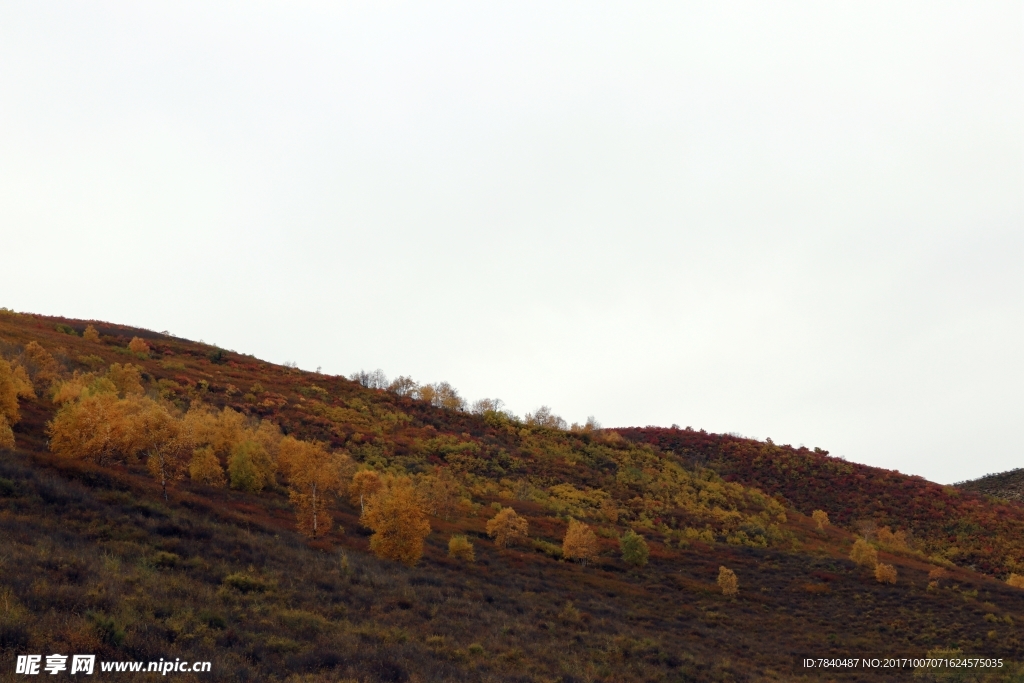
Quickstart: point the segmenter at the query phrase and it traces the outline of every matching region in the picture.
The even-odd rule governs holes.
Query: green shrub
[[[176,566],[180,558],[177,554],[169,552],[159,551],[153,556],[152,561],[153,565],[157,567],[167,568]]]
[[[227,626],[226,620],[221,616],[215,613],[205,610],[199,612],[198,618],[203,623],[204,623],[211,628],[218,630],[224,630]]]
[[[115,647],[119,647],[123,642],[126,634],[123,628],[118,625],[112,617],[108,617],[102,614],[93,612],[88,612],[86,616],[93,624],[99,638],[104,642]]]
[[[642,567],[646,565],[649,558],[649,548],[644,538],[632,530],[627,530],[625,534],[620,538],[620,549],[622,553],[622,558],[626,563],[636,567]]]
[[[236,589],[244,593],[260,592],[264,592],[268,591],[270,587],[268,583],[259,579],[243,573],[236,573],[228,575],[224,578],[223,583]]]

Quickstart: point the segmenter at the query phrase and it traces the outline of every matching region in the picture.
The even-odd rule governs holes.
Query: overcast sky
[[[605,426],[679,425],[821,447],[853,460],[949,482],[1024,465],[1024,146],[1022,2],[480,3],[2,2],[0,12],[0,307],[138,325],[333,374],[379,368],[424,382],[448,380],[469,399],[500,397],[519,415],[546,403],[571,423],[593,415]]]

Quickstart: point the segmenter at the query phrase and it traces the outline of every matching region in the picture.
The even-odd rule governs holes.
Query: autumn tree
[[[1017,588],[1024,588],[1024,576],[1019,575],[1015,573],[1011,573],[1007,579],[1006,583],[1011,586]]]
[[[90,460],[102,465],[112,462],[129,463],[148,450],[164,436],[162,431],[150,431],[152,415],[158,412],[152,399],[134,395],[121,399],[111,392],[83,395],[80,399],[60,408],[47,428],[51,451],[58,456]]]
[[[276,465],[263,445],[252,439],[246,439],[235,445],[228,459],[228,469],[231,487],[237,489],[253,493],[259,492],[273,481]]]
[[[419,487],[424,508],[428,513],[449,520],[454,512],[461,497],[461,487],[449,468],[438,468],[437,474],[425,477],[421,482]]]
[[[529,524],[527,520],[516,513],[512,507],[504,507],[495,516],[486,523],[486,532],[494,539],[495,547],[504,548],[527,538]]]
[[[649,548],[644,538],[632,530],[627,530],[624,535],[620,538],[620,549],[622,553],[622,558],[626,563],[636,567],[642,567],[647,564],[649,556]]]
[[[88,388],[97,378],[95,374],[91,373],[81,373],[76,370],[71,377],[62,381],[58,381],[52,388],[52,401],[59,405],[67,404],[78,399],[86,392]]]
[[[118,363],[113,363],[109,368],[106,374],[106,378],[110,380],[116,388],[118,396],[123,398],[130,395],[141,395],[145,392],[142,382],[142,370],[139,366],[128,363],[122,365]]]
[[[818,531],[823,531],[831,524],[827,513],[821,510],[814,510],[812,513],[812,519],[816,525]]]
[[[378,474],[372,470],[360,470],[353,475],[349,488],[350,498],[353,505],[359,503],[361,515],[365,513],[366,502],[381,489],[382,483]]]
[[[45,388],[58,378],[60,371],[60,366],[52,354],[34,340],[24,347],[22,358],[36,386]]]
[[[333,521],[327,511],[342,486],[343,469],[347,456],[330,452],[322,442],[304,442],[291,437],[285,437],[280,444],[279,462],[285,475],[288,479],[289,497],[297,512],[297,527],[301,533],[313,537],[329,531]]]
[[[724,596],[734,596],[738,594],[738,581],[736,573],[724,566],[720,566],[717,583]]]
[[[95,327],[91,324],[86,326],[82,336],[84,340],[91,342],[96,343],[100,341],[100,336],[98,332]]]
[[[601,513],[605,520],[612,524],[616,523],[620,515],[620,511],[614,500],[611,498],[606,498],[601,502],[600,509]]]
[[[893,565],[882,563],[880,562],[876,564],[874,571],[874,575],[877,581],[881,583],[895,584],[897,580],[897,571]]]
[[[563,541],[562,548],[563,557],[567,559],[576,559],[580,564],[585,566],[587,562],[595,558],[598,552],[598,541],[592,529],[587,524],[571,518]]]
[[[528,425],[554,429],[564,430],[568,427],[565,420],[552,412],[551,408],[547,406],[542,406],[533,413],[527,413],[525,417],[525,421]]]
[[[877,539],[879,544],[893,550],[901,551],[905,551],[909,550],[909,543],[907,533],[901,529],[893,533],[888,526],[883,526],[877,532]]]
[[[150,348],[148,344],[142,339],[138,337],[133,337],[129,343],[127,349],[134,353],[142,355],[149,354]]]
[[[856,564],[873,568],[877,565],[878,561],[877,556],[877,551],[872,545],[862,538],[858,538],[855,542],[851,550],[850,557]]]
[[[411,377],[403,376],[399,376],[390,383],[387,388],[390,391],[401,396],[414,396],[419,386]]]
[[[450,539],[448,546],[448,553],[450,557],[469,563],[475,562],[475,555],[473,546],[470,540],[464,535],[453,535]]]
[[[426,513],[422,509],[415,489],[407,477],[391,479],[377,494],[367,500],[361,519],[364,525],[374,531],[370,541],[370,549],[380,557],[401,562],[409,566],[415,565],[422,555],[424,538],[431,532]]]
[[[223,487],[226,483],[223,467],[218,459],[212,446],[207,445],[194,449],[189,465],[189,472],[190,478],[198,483],[216,487]]]
[[[15,444],[12,426],[19,421],[20,415],[18,399],[19,395],[19,388],[12,365],[6,360],[0,358],[0,447],[7,448],[13,448]]]
[[[145,451],[147,455],[147,467],[152,476],[160,481],[164,501],[168,499],[167,488],[169,483],[182,479],[187,471],[190,457],[193,450],[193,440],[191,434],[183,426],[183,422],[172,415],[165,406],[149,401],[143,410],[135,417],[136,423],[135,429],[147,435],[148,441]]]

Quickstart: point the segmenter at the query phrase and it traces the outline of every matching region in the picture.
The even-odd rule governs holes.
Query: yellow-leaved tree
[[[109,368],[106,374],[106,378],[110,380],[116,388],[118,396],[123,398],[132,395],[141,395],[145,392],[142,383],[142,371],[141,367],[128,363],[122,365],[118,363],[114,363]]]
[[[341,490],[344,472],[349,461],[348,457],[339,453],[331,453],[322,442],[311,442],[301,441],[289,436],[282,439],[279,449],[279,462],[284,474],[288,478],[289,498],[296,509],[297,527],[301,533],[313,537],[326,533],[330,530],[333,521],[327,510],[333,503],[335,494]]]
[[[228,470],[231,487],[236,489],[254,493],[260,492],[269,484],[273,483],[276,470],[276,464],[264,446],[254,439],[247,439],[236,444],[232,450],[228,460]]]
[[[529,526],[528,520],[518,515],[512,507],[504,507],[492,519],[488,520],[486,527],[487,533],[494,539],[495,547],[504,548],[527,538]]]
[[[462,494],[462,488],[448,467],[442,467],[433,475],[428,475],[421,480],[419,488],[424,509],[431,514],[449,520],[456,509]]]
[[[378,474],[372,470],[360,470],[353,475],[349,488],[350,498],[353,505],[360,504],[360,514],[365,513],[365,506],[370,497],[377,493],[382,488],[382,482]]]
[[[224,484],[224,462],[228,465],[233,487],[251,491],[258,491],[274,480],[277,469],[278,448],[282,437],[278,425],[265,420],[258,423],[226,406],[221,412],[200,403],[194,403],[183,418],[193,437],[195,448],[189,468],[191,479],[219,487]]]
[[[147,354],[151,351],[149,345],[142,339],[134,336],[128,345],[128,349],[132,352],[138,354]]]
[[[388,479],[382,489],[367,500],[361,518],[362,523],[375,532],[370,540],[370,549],[380,557],[401,562],[409,566],[416,564],[422,555],[424,538],[431,532],[426,512],[422,510],[417,493],[411,481],[406,477]]]
[[[88,324],[83,332],[83,338],[87,341],[95,343],[100,341],[100,336],[94,325]]]
[[[145,434],[148,441],[144,449],[147,457],[147,467],[152,476],[160,482],[164,501],[168,499],[167,488],[170,483],[184,478],[194,446],[194,440],[185,423],[166,406],[152,401],[147,401],[145,407],[136,417],[136,429]]]
[[[13,448],[15,444],[13,432],[13,426],[20,420],[19,397],[26,397],[34,396],[34,392],[26,374],[21,366],[14,366],[6,360],[0,358],[0,448]]]
[[[735,572],[723,566],[720,566],[717,582],[724,596],[735,596],[738,592],[738,580]]]
[[[574,559],[584,566],[598,555],[598,542],[596,536],[589,525],[571,518],[562,545],[562,551],[564,559]]]
[[[79,400],[63,405],[47,427],[52,452],[61,457],[85,459],[104,466],[113,462],[130,463],[149,448],[162,433],[150,434],[149,430],[155,402],[149,398],[133,395],[121,400],[111,390],[98,393],[83,395]]]
[[[877,554],[877,550],[863,538],[859,538],[855,542],[851,550],[850,558],[859,565],[866,566],[873,569],[878,563]]]
[[[22,358],[34,382],[41,390],[45,389],[58,378],[60,371],[60,366],[52,354],[43,347],[37,341],[32,341],[23,348]]]
[[[189,464],[189,476],[193,481],[215,487],[222,487],[226,485],[224,470],[217,457],[212,446],[207,445],[194,449]]]
[[[814,510],[812,513],[812,519],[815,523],[818,531],[823,531],[831,524],[827,513],[821,510]]]
[[[450,539],[448,547],[449,549],[448,553],[450,557],[470,563],[475,560],[475,555],[473,546],[470,540],[464,535],[453,535]]]
[[[892,565],[879,562],[875,567],[874,575],[877,581],[881,583],[895,584],[897,580],[897,569]]]

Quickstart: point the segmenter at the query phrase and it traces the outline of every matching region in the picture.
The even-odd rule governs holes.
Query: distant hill
[[[121,325],[0,311],[0,364],[20,393],[12,420],[14,447],[0,451],[0,645],[6,667],[18,654],[95,653],[103,661],[211,661],[210,674],[175,673],[179,680],[361,681],[636,681],[903,680],[913,671],[805,669],[804,657],[920,656],[943,647],[1006,661],[994,680],[1011,680],[1024,656],[1018,625],[1024,618],[1024,592],[1004,580],[1021,566],[1022,508],[969,491],[831,458],[827,453],[687,429],[570,427],[546,410],[518,418],[493,401],[467,405],[453,388],[362,372],[355,381],[274,364],[228,350]],[[381,558],[371,551],[372,530],[363,526],[360,499],[344,487],[319,510],[335,520],[331,531],[312,536],[302,522],[309,505],[282,454],[261,490],[246,488],[240,476],[245,434],[320,443],[342,467],[346,488],[358,470],[413,487],[430,523],[421,558],[412,567]],[[102,430],[115,419],[60,423],[92,434],[79,450],[55,446],[56,419],[90,406],[112,411],[156,406],[175,425],[198,413],[224,428],[193,453],[234,487],[194,473],[163,482],[153,456],[124,456],[131,438]],[[497,546],[486,525],[508,507],[528,522],[527,537],[505,549]],[[566,560],[562,544],[572,519],[593,531],[594,551],[586,563]],[[859,537],[869,539],[868,555],[896,569],[895,584],[849,558]],[[647,565],[626,563],[619,542],[629,530],[643,537],[650,551]],[[449,554],[449,541],[463,535],[474,548],[473,562]],[[739,593],[727,596],[718,581],[722,566],[736,573]]]
[[[955,485],[960,489],[970,491],[1011,501],[1024,501],[1024,467],[1005,472],[987,475],[978,479],[961,482]]]

